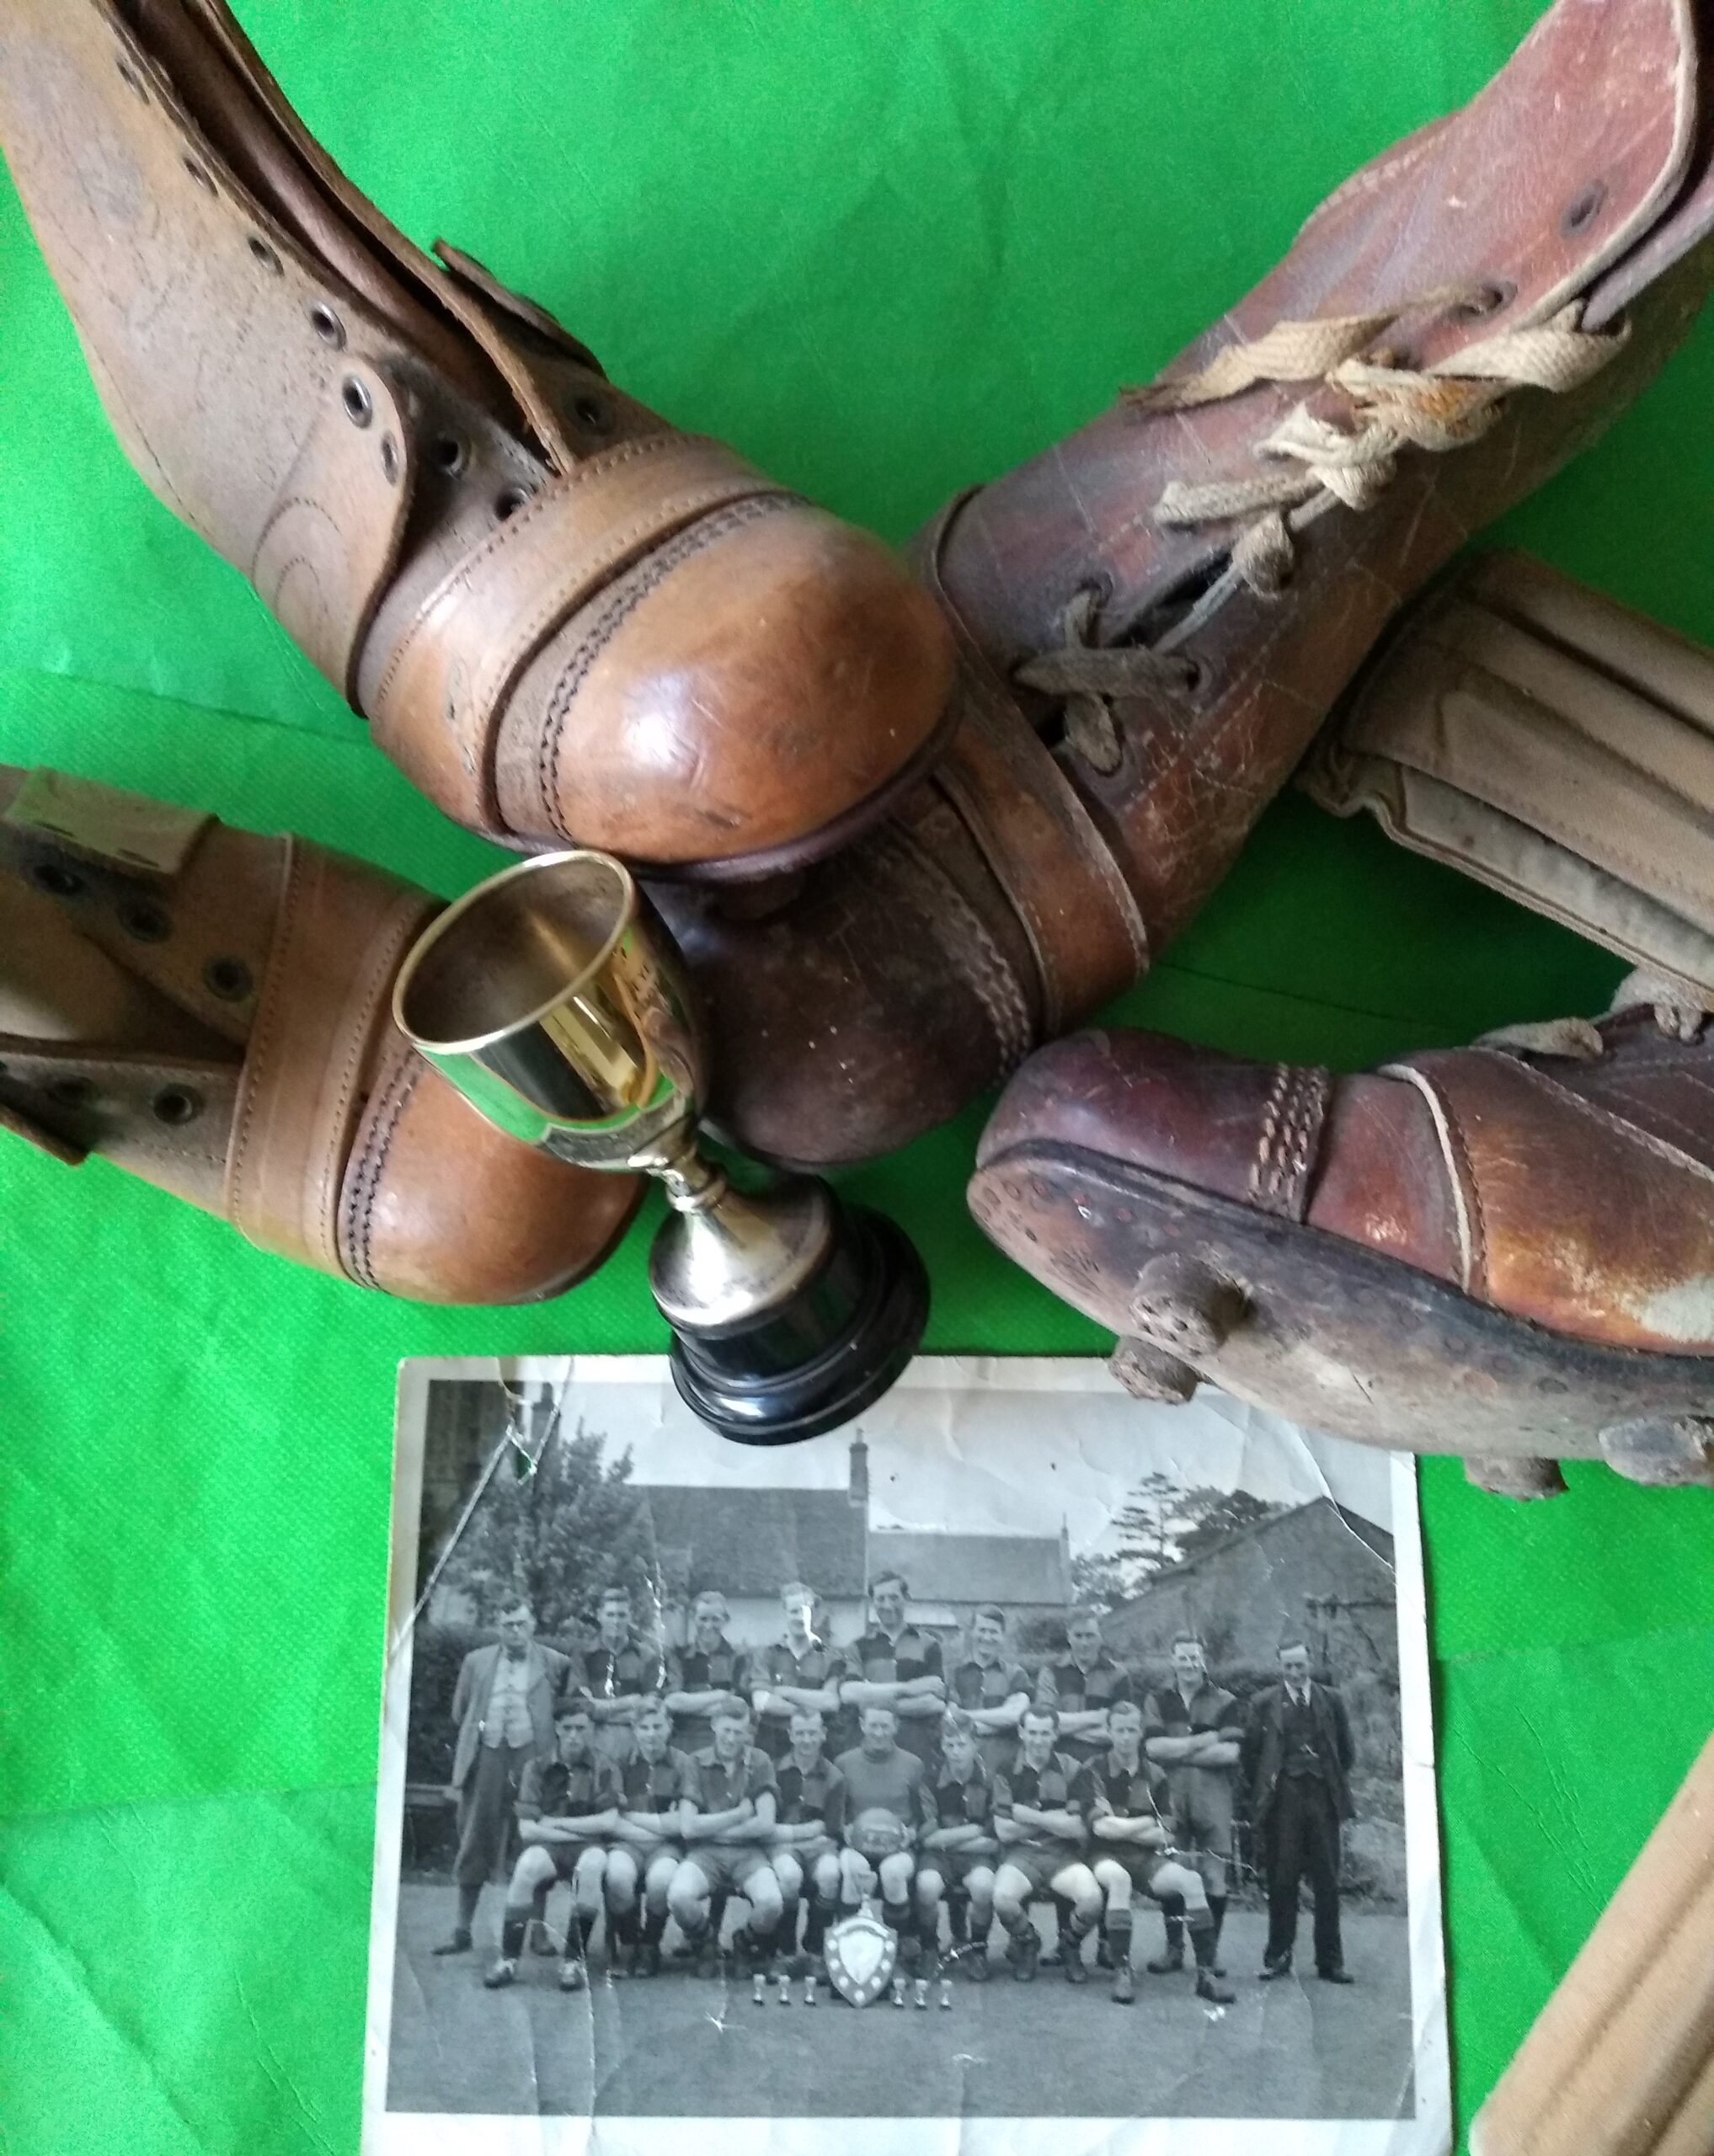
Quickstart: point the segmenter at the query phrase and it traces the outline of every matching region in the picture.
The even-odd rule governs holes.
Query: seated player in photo
[[[899,1716],[891,1705],[872,1704],[860,1711],[860,1744],[840,1755],[836,1764],[846,1785],[845,1849],[841,1862],[842,1901],[852,1910],[878,1892],[884,1922],[899,1935],[900,1958],[910,1963],[917,1958],[917,1943],[913,1932],[910,1889],[916,1861],[916,1841],[921,1818],[921,1792],[926,1771],[922,1759],[898,1742]]]
[[[1144,1748],[1148,1759],[1164,1769],[1167,1798],[1179,1844],[1193,1854],[1204,1883],[1213,1920],[1216,1977],[1226,1974],[1218,1961],[1229,1886],[1237,1782],[1244,1731],[1244,1712],[1234,1695],[1209,1680],[1203,1644],[1193,1633],[1183,1632],[1172,1641],[1172,1682],[1149,1696],[1145,1708]],[[1161,1957],[1147,1964],[1151,1974],[1171,1973],[1183,1967],[1183,1921],[1169,1912],[1165,1917],[1166,1944]]]
[[[1093,1876],[1105,1903],[1105,1924],[1113,1970],[1112,1996],[1116,2004],[1129,2004],[1135,1996],[1131,1961],[1134,1894],[1140,1892],[1161,1904],[1188,1929],[1197,1968],[1196,1995],[1212,2003],[1231,2004],[1235,1995],[1221,1983],[1215,1967],[1215,1928],[1203,1878],[1193,1854],[1175,1848],[1172,1822],[1159,1805],[1165,1782],[1142,1751],[1142,1711],[1133,1701],[1120,1701],[1109,1710],[1109,1742],[1104,1755],[1082,1768],[1074,1792],[1090,1823]]]
[[[730,1695],[749,1695],[748,1657],[727,1639],[724,1629],[731,1614],[726,1596],[717,1589],[704,1589],[693,1598],[690,1616],[690,1639],[686,1646],[668,1654],[664,1680],[667,1706],[672,1719],[671,1744],[690,1757],[713,1742],[712,1712],[716,1705]]]
[[[555,1751],[547,1760],[531,1759],[524,1767],[515,1808],[523,1848],[514,1868],[505,1908],[499,1956],[482,1982],[490,1990],[513,1984],[536,1895],[561,1879],[572,1883],[573,1907],[568,1916],[559,1988],[570,1993],[585,1988],[587,1940],[601,1910],[606,1858],[605,1838],[620,1822],[621,1795],[616,1768],[595,1748],[594,1723],[588,1701],[569,1697],[555,1710]]]
[[[838,1913],[842,1881],[841,1860],[846,1817],[846,1785],[836,1765],[825,1755],[825,1723],[820,1710],[800,1706],[790,1718],[790,1755],[777,1767],[776,1827],[771,1849],[772,1865],[780,1886],[784,1909],[779,1935],[786,1951],[794,1957],[793,1972],[825,1977],[822,1957],[826,1927]],[[808,1886],[809,1904],[804,1926],[801,1963],[797,1959],[798,1911]]]
[[[949,1708],[942,1721],[942,1755],[926,1774],[921,1793],[923,1827],[919,1840],[915,1887],[920,1938],[931,1965],[939,1957],[939,1909],[947,1906],[953,1956],[967,1960],[973,1981],[986,1981],[989,1973],[987,1941],[993,1919],[993,1892],[1000,1847],[993,1828],[991,1782],[979,1751],[974,1718],[960,1709]]]
[[[849,1656],[817,1628],[818,1598],[813,1588],[798,1580],[784,1584],[779,1593],[786,1620],[783,1636],[751,1656],[750,1668],[750,1698],[756,1718],[756,1743],[778,1762],[791,1751],[790,1722],[799,1708],[815,1709],[823,1715],[826,1733],[825,1748],[830,1756],[846,1748],[839,1739],[850,1712],[841,1704],[841,1684],[852,1673]]]
[[[747,1942],[760,1966],[772,1959],[783,1909],[782,1894],[769,1853],[777,1823],[777,1783],[774,1763],[752,1742],[752,1710],[734,1694],[713,1710],[712,1744],[691,1757],[697,1794],[681,1815],[686,1853],[669,1887],[669,1908],[702,1976],[718,1973],[720,1943],[712,1918],[715,1894],[739,1894],[750,1904]]]
[[[603,1591],[597,1606],[598,1642],[584,1655],[581,1689],[588,1695],[597,1726],[597,1743],[604,1755],[618,1762],[628,1758],[633,1747],[633,1723],[643,1700],[663,1692],[664,1673],[660,1656],[634,1631],[630,1593],[617,1584]]]
[[[967,1712],[975,1729],[977,1750],[990,1774],[1015,1756],[1020,1716],[1032,1700],[1034,1688],[1028,1673],[1008,1651],[1008,1620],[1004,1611],[991,1604],[978,1609],[971,1620],[969,1657],[954,1667],[948,1678],[950,1701]]]
[[[841,1700],[859,1715],[870,1705],[886,1705],[895,1712],[898,1744],[925,1763],[938,1750],[940,1721],[947,1702],[942,1651],[938,1640],[908,1622],[908,1584],[897,1573],[881,1573],[870,1586],[871,1626],[850,1649],[851,1675],[840,1684]]]
[[[1087,1983],[1081,1944],[1101,1920],[1102,1892],[1083,1857],[1087,1827],[1077,1786],[1080,1764],[1058,1748],[1059,1718],[1054,1708],[1032,1705],[1022,1717],[1019,1742],[1012,1762],[994,1777],[994,1822],[1001,1854],[993,1887],[994,1910],[1009,1936],[1008,1956],[1018,1982],[1033,1981],[1040,1956],[1040,1939],[1028,1911],[1032,1902],[1049,1895],[1069,1910],[1064,1967],[1068,1983]]]
[[[700,1787],[691,1757],[670,1743],[670,1720],[665,1702],[656,1698],[642,1703],[633,1726],[636,1748],[631,1758],[616,1769],[620,1785],[620,1812],[610,1838],[605,1879],[610,1963],[616,1975],[627,1967],[639,1979],[659,1975],[671,1882],[686,1854],[685,1817],[698,1803]]]

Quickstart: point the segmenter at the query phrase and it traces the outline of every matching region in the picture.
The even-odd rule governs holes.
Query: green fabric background
[[[954,489],[1033,452],[1147,375],[1273,261],[1308,209],[1361,159],[1476,88],[1538,12],[1524,0],[239,0],[238,12],[313,129],[409,233],[452,237],[564,317],[629,389],[898,540]],[[432,1313],[296,1272],[100,1165],[72,1172],[0,1141],[0,1694],[6,1701],[0,1764],[0,2143],[9,2156],[350,2151],[356,2141],[394,1364],[404,1355],[658,1348],[642,1272],[649,1216],[602,1276],[563,1302],[525,1313]],[[1555,1505],[1508,1508],[1437,1461],[1423,1475],[1433,1590],[1459,2111],[1466,2122],[1680,1778],[1711,1718],[1714,1497],[1643,1493],[1588,1469]],[[364,852],[449,893],[494,858],[414,798],[232,574],[151,500],[110,440],[61,307],[0,177],[0,759],[56,765]],[[1594,1008],[1619,969],[1573,940],[1294,799],[1276,808],[1211,908],[1124,1011],[1207,1042],[1352,1066],[1500,1022]],[[1714,321],[1602,447],[1508,521],[1506,535],[1686,630],[1713,639]],[[907,1224],[933,1270],[932,1349],[1084,1353],[1107,1343],[980,1241],[959,1195],[980,1112],[852,1181]]]

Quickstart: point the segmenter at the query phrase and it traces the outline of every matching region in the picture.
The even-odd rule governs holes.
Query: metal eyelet
[[[211,993],[222,1001],[238,1002],[247,999],[254,990],[254,978],[250,969],[242,959],[222,955],[211,959],[204,968],[203,978],[206,985]]]
[[[389,486],[397,484],[400,476],[401,466],[398,447],[391,433],[383,435],[381,445],[380,457],[383,477]]]
[[[459,437],[449,434],[436,437],[431,451],[432,458],[438,469],[451,478],[462,472],[467,460],[467,445]]]
[[[511,518],[532,499],[534,489],[520,483],[514,483],[505,488],[495,500],[494,513],[497,519],[503,522]]]
[[[152,1102],[152,1111],[158,1121],[169,1127],[183,1127],[196,1120],[204,1112],[205,1104],[202,1095],[190,1086],[171,1086],[163,1089],[155,1095]]]
[[[88,1080],[74,1075],[53,1080],[45,1087],[45,1097],[52,1105],[69,1109],[81,1108],[89,1104],[94,1097],[94,1087]]]
[[[315,334],[323,344],[336,350],[344,348],[347,334],[339,318],[325,302],[317,302],[308,310],[309,319]]]
[[[278,253],[270,243],[259,235],[252,234],[248,238],[247,246],[254,260],[270,274],[277,276],[283,274],[283,267]]]
[[[119,909],[119,920],[125,932],[139,942],[157,943],[168,940],[172,931],[171,920],[164,910],[152,900],[139,899],[125,902]]]
[[[1574,196],[1563,212],[1561,221],[1561,232],[1568,237],[1578,232],[1591,222],[1606,200],[1608,191],[1605,184],[1597,181],[1588,184]]]
[[[353,425],[360,429],[366,429],[371,424],[375,412],[370,391],[356,375],[347,375],[341,385],[341,401],[347,417]]]
[[[1506,280],[1482,282],[1460,303],[1455,311],[1460,315],[1471,318],[1484,318],[1499,311],[1515,296],[1516,286]]]
[[[83,896],[88,887],[84,876],[57,862],[46,861],[31,864],[27,872],[29,882],[40,890],[53,897],[68,899]]]
[[[573,408],[574,415],[580,426],[593,434],[606,435],[612,430],[613,416],[610,408],[600,399],[590,396],[585,396],[575,399]]]
[[[148,91],[143,77],[127,56],[121,54],[115,61],[116,70],[121,80],[139,100],[147,103],[148,99]]]
[[[217,189],[214,179],[200,160],[187,152],[181,158],[181,163],[189,177],[204,191],[211,195],[216,195]]]

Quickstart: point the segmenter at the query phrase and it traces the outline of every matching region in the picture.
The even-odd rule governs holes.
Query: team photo
[[[1421,1600],[1402,1622],[1391,1463],[1362,1455],[1340,1492],[1299,1433],[1211,1422],[1204,1471],[1151,1449],[1098,1392],[1032,1388],[1026,1364],[971,1397],[966,1376],[910,1386],[852,1433],[769,1454],[727,1445],[665,1407],[659,1386],[582,1362],[570,1381],[511,1371],[427,1379],[401,1411],[400,1497],[416,1521],[408,1577],[397,1580],[388,1724],[399,1770],[392,1833],[385,1788],[375,1969],[388,2118],[1246,2118],[1397,2121],[1433,2109],[1434,2063],[1413,1981],[1410,1898],[1421,1821],[1407,1818],[1404,1694],[1420,1648]]]

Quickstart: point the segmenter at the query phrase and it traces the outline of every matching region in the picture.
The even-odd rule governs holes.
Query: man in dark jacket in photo
[[[1354,1981],[1344,1969],[1338,1899],[1342,1823],[1353,1814],[1348,1780],[1355,1758],[1346,1706],[1338,1691],[1311,1679],[1311,1652],[1304,1642],[1293,1641],[1279,1650],[1283,1682],[1255,1695],[1245,1734],[1241,1771],[1260,1860],[1268,1880],[1269,1925],[1261,1979],[1268,1981],[1290,1973],[1296,1935],[1300,1881],[1308,1876],[1314,1897],[1314,1949],[1318,1977],[1332,1983],[1348,1984]]]

